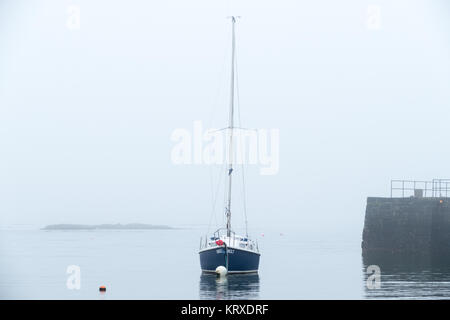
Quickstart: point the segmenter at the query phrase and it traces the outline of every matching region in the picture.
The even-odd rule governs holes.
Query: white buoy
[[[227,274],[227,269],[223,266],[218,266],[215,271],[217,275],[217,276],[222,277],[226,276]]]

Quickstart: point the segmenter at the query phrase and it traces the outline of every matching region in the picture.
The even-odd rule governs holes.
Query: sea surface
[[[360,234],[328,236],[325,241],[321,235],[305,234],[293,228],[274,228],[253,235],[258,241],[261,252],[260,271],[258,275],[230,275],[220,280],[213,275],[201,275],[198,253],[199,239],[205,229],[199,226],[180,227],[174,230],[134,230],[44,231],[34,227],[12,227],[0,228],[0,299],[7,299],[381,299],[433,299],[450,298],[450,270],[429,270],[425,268],[416,270],[398,269],[381,270],[378,286],[371,279],[370,283],[361,257]],[[73,284],[73,269],[79,267],[79,289]],[[104,294],[98,291],[102,284],[108,289]]]

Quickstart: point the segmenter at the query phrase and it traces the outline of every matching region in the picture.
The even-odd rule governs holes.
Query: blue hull
[[[228,273],[242,273],[257,272],[259,266],[260,254],[253,252],[232,248],[228,248]],[[226,253],[224,247],[215,247],[199,252],[201,268],[203,272],[214,272],[218,266],[226,266]]]

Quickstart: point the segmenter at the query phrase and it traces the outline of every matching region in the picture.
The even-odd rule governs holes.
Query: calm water
[[[259,275],[232,275],[222,280],[210,275],[201,275],[197,251],[200,235],[204,229],[197,228],[170,230],[122,231],[43,231],[35,229],[5,228],[0,231],[0,298],[5,299],[227,299],[354,299],[377,298],[450,298],[450,270],[382,270],[380,289],[367,289],[365,268],[362,264],[359,233],[341,236],[325,241],[318,236],[284,228],[282,235],[279,230],[266,231],[257,237],[262,253]],[[81,271],[81,289],[69,290],[66,285],[68,275],[65,271],[69,265],[78,265]],[[107,293],[99,293],[98,288],[101,284],[107,287]]]

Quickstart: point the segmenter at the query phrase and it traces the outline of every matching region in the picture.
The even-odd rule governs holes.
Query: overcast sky
[[[240,105],[242,125],[251,128],[274,128],[280,131],[279,172],[274,175],[260,175],[257,166],[249,166],[246,176],[247,206],[250,225],[262,230],[265,226],[288,225],[317,230],[324,228],[361,232],[367,196],[389,196],[390,179],[416,179],[449,178],[450,60],[450,4],[445,0],[402,0],[238,1],[200,0],[132,1],[44,0],[38,1],[0,0],[0,224],[103,223],[132,222],[178,225],[208,223],[212,207],[210,167],[203,165],[174,165],[171,160],[171,134],[178,128],[192,129],[195,120],[218,127],[226,127],[229,83],[230,14],[242,16],[236,25]],[[73,8],[81,10],[79,28],[72,22]],[[380,20],[372,21],[373,7],[380,12]],[[241,205],[236,204],[236,217],[241,217]]]

